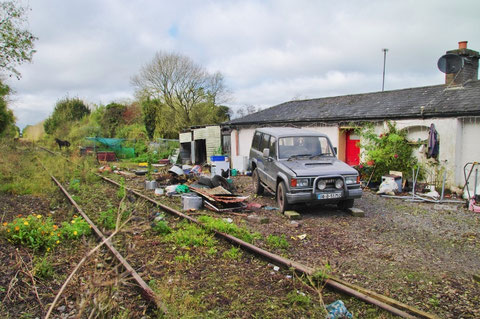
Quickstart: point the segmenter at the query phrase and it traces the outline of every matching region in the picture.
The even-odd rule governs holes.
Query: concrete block
[[[267,217],[261,216],[254,214],[250,214],[252,215],[248,215],[247,218],[248,220],[261,224],[265,224],[269,223],[269,218]]]
[[[355,217],[365,217],[365,212],[362,210],[358,208],[350,208],[347,210],[349,214]]]
[[[287,218],[294,220],[298,220],[301,219],[301,215],[298,212],[294,211],[285,211],[284,214]]]

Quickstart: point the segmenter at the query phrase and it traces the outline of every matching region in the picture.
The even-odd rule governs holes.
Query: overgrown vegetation
[[[204,216],[199,216],[198,220],[204,224],[209,230],[214,230],[232,235],[249,243],[253,243],[254,240],[260,238],[260,234],[255,233],[255,234],[250,233],[245,227],[240,227],[233,223],[230,223],[222,219],[215,218],[210,216]]]
[[[413,153],[413,146],[407,142],[407,131],[398,129],[394,123],[386,122],[387,130],[379,135],[375,132],[373,125],[365,125],[360,131],[362,139],[361,147],[363,150],[363,162],[357,168],[367,181],[371,176],[371,182],[380,182],[382,176],[389,174],[389,170],[401,171],[405,178],[411,177],[413,168],[417,166],[418,162]]]
[[[5,221],[2,225],[1,234],[11,242],[32,248],[34,250],[44,250],[49,251],[64,239],[78,239],[83,235],[87,235],[91,233],[91,229],[87,222],[80,217],[75,217],[69,222],[63,222],[59,228],[50,217],[45,217],[40,214],[33,214],[26,217],[19,216],[9,223]]]

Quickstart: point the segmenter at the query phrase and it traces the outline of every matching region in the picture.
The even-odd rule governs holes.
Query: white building
[[[446,75],[446,83],[442,85],[412,88],[389,91],[286,102],[229,122],[222,125],[222,130],[230,130],[231,150],[231,157],[244,156],[248,157],[254,130],[258,127],[275,126],[292,126],[314,130],[327,134],[338,151],[338,157],[352,165],[358,164],[361,151],[356,145],[360,138],[355,135],[353,128],[367,122],[374,123],[376,131],[380,133],[385,129],[387,120],[396,123],[396,127],[408,130],[408,138],[413,143],[427,140],[430,125],[434,123],[440,141],[439,145],[438,164],[447,171],[447,186],[464,185],[463,168],[467,162],[480,161],[480,149],[478,142],[480,138],[480,81],[478,81],[478,68],[479,52],[467,49],[466,42],[459,42],[459,49],[446,52],[461,57],[461,71]],[[416,153],[420,161],[426,161],[424,154]]]

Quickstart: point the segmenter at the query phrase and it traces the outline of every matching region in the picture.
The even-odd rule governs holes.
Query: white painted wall
[[[438,133],[440,143],[438,161],[447,170],[447,178],[446,183],[447,187],[454,186],[463,186],[464,182],[463,168],[466,163],[475,161],[480,162],[480,117],[470,117],[468,118],[459,118],[414,119],[394,121],[399,129],[407,129],[408,133],[407,136],[410,141],[414,142],[428,139],[428,129],[433,122]],[[236,146],[236,131],[232,130],[231,136],[232,142],[232,156],[239,155],[248,156],[255,127],[239,129],[239,154],[235,154]],[[334,147],[339,147],[339,126],[319,126],[309,125],[302,128],[323,133],[329,136]],[[428,164],[430,160],[427,159],[425,153],[420,153],[417,148],[415,154],[421,163],[428,167],[432,167],[428,174],[433,174],[434,166]],[[375,124],[375,131],[378,135],[388,129],[385,122]]]

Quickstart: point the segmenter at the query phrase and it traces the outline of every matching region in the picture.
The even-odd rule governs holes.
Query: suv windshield
[[[278,155],[279,159],[291,159],[301,157],[307,157],[311,158],[325,156],[334,156],[334,153],[326,137],[310,136],[296,136],[294,137],[285,137],[279,138],[278,145]]]

